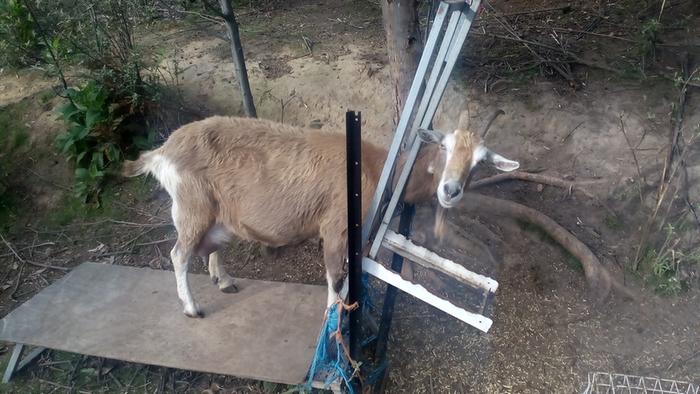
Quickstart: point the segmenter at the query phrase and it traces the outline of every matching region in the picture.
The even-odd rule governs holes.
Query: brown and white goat
[[[137,161],[125,162],[124,175],[135,176],[150,172],[172,197],[172,218],[178,234],[177,241],[171,252],[179,297],[184,305],[184,313],[191,317],[203,317],[202,311],[193,298],[187,280],[188,263],[198,254],[207,262],[212,280],[224,292],[237,292],[234,281],[223,268],[218,250],[229,242],[233,235],[274,247],[295,244],[318,236],[322,239],[328,289],[328,305],[334,303],[343,288],[343,268],[347,253],[346,144],[344,135],[304,129],[260,119],[225,117],[216,116],[188,124],[175,131],[160,148],[142,154]],[[510,171],[517,168],[518,164],[490,151],[483,145],[479,136],[466,129],[458,129],[446,135],[436,131],[420,131],[421,139],[431,143],[421,149],[407,186],[404,199],[410,203],[427,202],[437,192],[439,203],[446,208],[453,207],[461,199],[463,186],[472,167],[482,160],[488,160],[501,170]],[[364,217],[377,184],[388,151],[363,141],[362,148],[362,204]]]

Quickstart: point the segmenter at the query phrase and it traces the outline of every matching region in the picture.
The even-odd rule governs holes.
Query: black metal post
[[[350,356],[357,362],[361,357],[361,344],[362,288],[362,207],[361,174],[361,112],[347,111],[346,115],[347,163],[347,183],[348,203],[347,207],[348,215],[348,258],[349,304],[357,302],[358,308],[351,312],[349,321],[350,335]]]
[[[386,353],[389,333],[392,321],[396,295],[398,290],[395,286],[388,285],[383,305],[382,312],[377,335],[377,340],[375,350],[375,359],[379,362],[384,359]],[[405,204],[401,213],[399,224],[399,233],[408,237],[412,220],[416,209],[413,205]],[[400,273],[403,265],[403,257],[394,253],[392,259],[391,267],[393,271]]]

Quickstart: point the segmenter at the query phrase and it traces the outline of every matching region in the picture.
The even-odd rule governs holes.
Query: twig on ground
[[[469,185],[468,189],[474,189],[509,180],[517,180],[533,182],[559,187],[567,190],[570,196],[575,189],[579,191],[589,198],[592,199],[605,209],[612,217],[619,217],[603,200],[580,186],[596,184],[607,182],[603,180],[570,181],[556,177],[536,173],[532,172],[518,171],[517,172],[505,173],[500,174],[476,181]]]
[[[127,383],[126,382],[125,392],[129,392],[129,390],[135,379],[139,373],[140,372],[141,372],[143,368],[142,366],[138,366],[132,375]]]
[[[145,235],[152,231],[156,229],[155,227],[149,227],[151,228],[147,228],[139,233],[139,234],[127,241],[121,245],[121,248],[125,248],[131,244],[135,242]]]
[[[586,278],[597,300],[604,301],[613,289],[628,298],[637,299],[637,295],[613,277],[589,248],[576,237],[549,217],[538,211],[520,204],[474,193],[470,193],[464,199],[466,207],[470,210],[477,210],[482,213],[489,212],[499,215],[503,215],[527,221],[538,226],[570,253],[580,261],[583,267]]]
[[[77,392],[74,388],[51,381],[45,379],[37,378],[39,382],[53,386],[63,390],[65,390],[65,392]],[[78,393],[83,394],[92,394],[92,392],[81,390],[77,390]]]
[[[98,254],[100,255],[94,256],[97,258],[101,258],[105,257],[122,255],[127,254],[133,254],[133,251],[131,250],[121,250],[119,251],[109,252]]]
[[[18,252],[26,250],[33,249],[45,246],[51,246],[56,244],[53,242],[44,242],[44,243],[28,246],[17,249],[15,250]],[[9,253],[0,254],[0,258],[14,255],[14,253],[12,252],[7,252]]]
[[[17,301],[14,297],[18,289],[22,279],[22,276],[25,264],[23,263],[22,263],[19,268],[19,273],[18,273],[15,285],[10,295],[10,299],[14,301]]]
[[[71,191],[71,188],[63,185],[61,185],[51,180],[46,178],[32,170],[32,169],[27,168],[28,173],[29,172],[37,178],[44,181],[57,188],[66,191]]]
[[[551,61],[551,59],[546,58],[540,53],[532,48],[531,45],[536,45],[541,47],[545,47],[551,50],[557,51],[571,57],[575,56],[561,47],[554,47],[549,45],[523,39],[515,30],[511,25],[496,15],[493,16],[499,24],[513,37],[513,40],[521,42],[537,59],[544,63],[547,63],[565,79],[571,84],[575,84],[575,79],[571,72],[567,63],[562,63],[567,67],[563,67],[560,61]],[[486,3],[487,7],[494,11],[496,10],[490,3]]]
[[[71,386],[72,387],[78,372],[81,366],[88,357],[89,356],[83,355],[82,355],[75,364],[74,364],[68,377],[68,382]]]
[[[567,141],[574,133],[584,122],[585,121],[582,121],[576,125],[561,141],[563,143]]]
[[[40,267],[53,269],[57,270],[68,271],[69,268],[50,265],[36,262],[24,259],[18,254],[10,243],[6,240],[2,234],[0,234],[0,238],[7,247],[12,253],[20,262]]]
[[[531,10],[513,12],[509,13],[503,13],[496,16],[504,17],[515,16],[529,14],[541,13],[555,11],[571,9],[571,5],[566,5],[564,6],[560,6],[547,8],[543,8]]]
[[[68,226],[90,226],[103,224],[107,223],[111,223],[119,225],[138,227],[153,227],[168,226],[173,224],[167,222],[149,223],[141,223],[133,222],[111,219],[104,219],[99,221],[91,222],[82,222],[69,224]]]
[[[690,187],[688,171],[686,163],[682,161],[681,165],[683,169],[683,184],[684,198],[685,202],[689,209],[699,229],[700,229],[700,219],[694,206],[690,199],[690,195],[689,191]]]
[[[675,367],[679,366],[688,362],[699,356],[700,356],[700,350],[699,350],[692,353],[689,356],[682,359],[676,360],[670,363],[666,370],[667,373],[669,371]]]
[[[640,201],[642,205],[644,202],[642,191],[642,185],[646,182],[642,174],[641,168],[638,161],[635,150],[632,145],[626,132],[623,119],[623,114],[620,114],[619,117],[620,125],[620,129],[622,132],[631,154],[634,161],[638,176],[638,183],[637,183]]]
[[[579,190],[587,196],[592,198],[592,194],[580,187],[584,185],[600,184],[606,182],[605,180],[595,180],[569,181],[558,177],[536,173],[520,171],[515,172],[501,173],[490,177],[471,182],[469,188],[474,189],[487,186],[509,180],[519,180],[545,184],[569,190],[570,192],[573,190]]]
[[[106,374],[110,377],[110,379],[116,383],[119,388],[123,390],[125,388],[123,383],[122,383],[111,371]]]
[[[133,245],[135,246],[142,246],[155,245],[168,242],[175,241],[178,239],[175,237],[170,237],[172,238],[167,238],[153,241],[141,243],[137,243]]]

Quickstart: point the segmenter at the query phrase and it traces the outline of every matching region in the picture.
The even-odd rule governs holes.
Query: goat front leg
[[[328,290],[327,307],[331,306],[338,300],[345,302],[348,291],[348,279],[345,275],[343,269],[346,258],[346,248],[344,242],[333,243],[329,242],[324,244],[324,260],[326,267],[326,275]]]
[[[211,279],[214,284],[217,285],[220,290],[225,293],[234,293],[238,292],[238,289],[234,282],[234,280],[225,270],[221,262],[221,257],[219,251],[213,251],[208,257],[208,267]]]
[[[171,251],[171,258],[173,263],[177,286],[178,296],[183,304],[184,308],[184,314],[189,317],[195,318],[200,317],[205,317],[199,306],[195,303],[189,286],[187,273],[189,263],[192,258],[192,252],[191,248],[183,248],[179,241]]]

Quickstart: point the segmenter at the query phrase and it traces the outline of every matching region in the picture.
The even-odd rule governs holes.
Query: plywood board
[[[289,384],[302,383],[306,377],[324,315],[326,296],[325,286],[238,279],[238,294],[226,294],[219,291],[206,275],[190,275],[190,286],[205,315],[201,320],[184,316],[177,294],[173,272],[93,263],[84,263],[13,311],[0,321],[0,340],[126,361]]]

